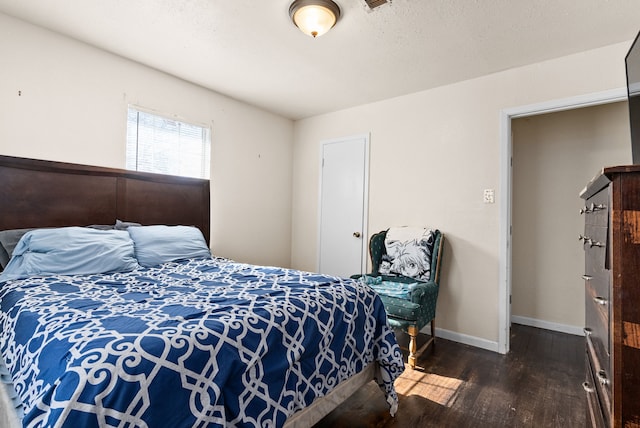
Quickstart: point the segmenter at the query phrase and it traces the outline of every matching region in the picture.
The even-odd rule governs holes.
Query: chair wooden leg
[[[410,335],[409,352],[408,362],[410,367],[414,370],[416,366],[416,362],[417,354],[416,356],[417,344],[417,340],[418,330],[416,326],[408,326],[408,334]]]

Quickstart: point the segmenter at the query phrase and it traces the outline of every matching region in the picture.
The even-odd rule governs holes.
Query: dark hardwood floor
[[[585,427],[586,399],[581,385],[585,375],[585,354],[583,337],[513,324],[511,332],[511,352],[503,355],[438,338],[435,350],[426,352],[417,362],[424,370],[412,370],[408,368],[396,382],[396,388],[399,395],[399,408],[395,417],[391,418],[382,393],[373,382],[367,385],[318,423],[315,427],[457,427]]]

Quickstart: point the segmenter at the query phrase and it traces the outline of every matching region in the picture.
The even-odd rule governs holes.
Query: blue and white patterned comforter
[[[355,281],[292,270],[235,263],[220,259],[201,259],[167,264],[126,273],[77,276],[34,277],[0,284],[0,350],[12,375],[14,385],[25,406],[25,426],[93,427],[100,426],[139,427],[282,426],[288,417],[374,361],[380,363],[377,379],[394,413],[398,400],[392,383],[403,371],[402,355],[387,322],[382,302],[368,286]]]

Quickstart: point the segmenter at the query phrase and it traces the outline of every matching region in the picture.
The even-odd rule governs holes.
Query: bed
[[[177,426],[311,426],[361,386],[375,378],[393,414],[398,406],[393,383],[404,368],[401,354],[379,298],[363,282],[278,267],[248,265],[217,257],[209,252],[209,182],[105,168],[0,156],[0,231],[30,228],[22,234],[0,279],[0,376],[14,404],[11,417],[27,426]]]

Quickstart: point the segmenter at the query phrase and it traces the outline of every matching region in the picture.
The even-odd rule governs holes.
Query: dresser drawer
[[[583,388],[587,396],[587,427],[599,428],[603,428],[607,426],[601,403],[596,389],[594,373],[587,352],[585,365],[586,371],[585,381],[583,384]]]
[[[610,270],[601,270],[596,272],[595,272],[590,275],[586,274],[581,277],[585,280],[585,286],[589,286],[593,290],[594,296],[600,296],[608,300],[610,299],[611,288],[610,277]]]
[[[585,205],[580,212],[584,215],[585,223],[589,225],[605,226],[608,224],[609,212],[609,196],[608,189],[604,189],[585,201]]]
[[[591,275],[596,273],[605,271],[608,267],[606,262],[607,252],[607,242],[608,228],[599,226],[585,225],[585,233],[579,237],[583,244],[583,248],[585,252],[585,260],[586,274]]]
[[[609,360],[603,361],[600,360],[595,353],[593,343],[591,339],[591,335],[586,335],[587,353],[593,385],[597,395],[605,420],[611,420],[612,398],[610,369]]]
[[[610,318],[611,314],[609,278],[608,271],[594,275],[590,280],[585,280],[585,334],[591,342],[594,357],[599,361],[599,365],[603,366],[607,371],[609,370],[611,349],[610,348]]]

